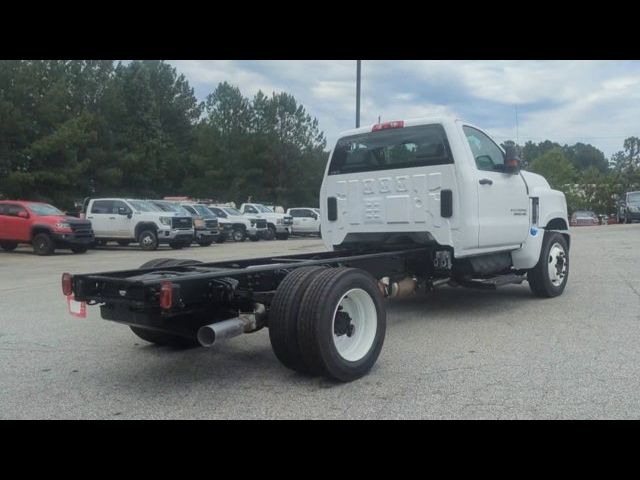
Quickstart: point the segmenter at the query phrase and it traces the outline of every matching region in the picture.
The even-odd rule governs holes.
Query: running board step
[[[521,284],[526,278],[526,276],[514,274],[507,274],[485,279],[480,279],[460,280],[456,281],[459,285],[470,288],[487,289],[496,289],[497,287],[509,284]]]

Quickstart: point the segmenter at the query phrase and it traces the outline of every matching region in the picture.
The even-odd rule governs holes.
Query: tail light
[[[73,276],[69,273],[63,273],[62,278],[62,289],[64,296],[68,296],[72,294],[72,284]]]
[[[173,285],[171,281],[161,281],[160,298],[160,307],[165,310],[171,308],[173,304]]]
[[[404,126],[404,121],[400,120],[401,121],[392,121],[373,125],[372,132],[388,129],[403,128]]]

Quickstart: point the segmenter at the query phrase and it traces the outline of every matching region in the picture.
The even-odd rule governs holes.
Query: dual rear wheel
[[[386,316],[383,299],[374,278],[362,269],[346,268],[303,267],[288,274],[278,288],[272,302],[269,317],[269,334],[272,347],[278,359],[287,367],[300,372],[327,376],[343,382],[352,381],[365,375],[375,363],[381,351],[386,331]]]

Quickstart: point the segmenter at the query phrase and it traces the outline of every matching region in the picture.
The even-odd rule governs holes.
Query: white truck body
[[[502,169],[505,161],[505,151],[478,127],[455,118],[434,117],[395,122],[351,130],[341,134],[329,157],[320,193],[322,238],[329,249],[345,248],[355,244],[392,242],[397,239],[408,239],[417,243],[434,243],[452,248],[456,258],[472,257],[498,252],[509,252],[515,269],[533,268],[538,261],[545,229],[559,231],[569,240],[566,202],[563,193],[552,189],[542,176],[524,171],[508,173]],[[394,153],[376,157],[381,148],[395,148]],[[333,207],[335,211],[334,219],[328,213]],[[443,213],[443,208],[452,210]]]
[[[300,207],[296,208],[291,208],[286,211],[287,215],[291,216],[293,221],[292,228],[292,233],[313,234],[320,234],[321,228],[321,222],[319,213],[315,208]]]
[[[234,208],[227,205],[208,205],[208,208],[217,215],[220,225],[224,226],[229,225],[233,231],[233,225],[243,225],[246,230],[247,236],[254,239],[262,236],[267,229],[267,221],[263,219],[242,214]]]
[[[141,232],[145,229],[149,229],[155,232],[157,236],[157,243],[191,243],[194,234],[193,223],[191,218],[176,212],[165,212],[143,200],[116,198],[98,198],[89,200],[85,215],[87,219],[91,221],[96,239],[105,241],[118,240],[136,242]]]
[[[243,214],[248,216],[267,220],[268,228],[272,229],[276,235],[283,238],[291,234],[291,227],[293,222],[291,216],[284,213],[277,213],[266,207],[262,204],[254,203],[243,203],[239,209]]]

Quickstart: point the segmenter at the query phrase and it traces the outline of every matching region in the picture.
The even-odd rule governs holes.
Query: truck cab
[[[320,217],[318,209],[302,207],[288,209],[286,213],[293,218],[292,231],[295,234],[315,234],[320,235],[321,229],[320,227],[321,223]]]
[[[559,257],[568,258],[569,235],[566,203],[563,192],[552,190],[543,176],[520,170],[512,151],[509,155],[481,128],[456,118],[435,117],[383,123],[348,131],[341,135],[330,155],[321,189],[322,236],[326,246],[332,250],[354,248],[359,246],[410,243],[434,246],[434,251],[442,251],[449,263],[464,263],[471,273],[488,275],[509,269],[524,270],[535,268],[546,246],[547,232],[558,232],[566,245],[561,245],[563,251],[553,250]],[[552,268],[565,260],[554,258]]]
[[[290,236],[293,220],[291,216],[284,213],[276,213],[271,209],[262,204],[256,203],[243,203],[239,209],[242,214],[261,219],[265,219],[267,222],[267,227],[270,233],[270,237],[274,237],[281,240],[285,240]]]
[[[136,241],[142,250],[156,250],[160,244],[167,244],[176,250],[191,245],[194,234],[192,218],[184,213],[164,211],[147,201],[136,199],[112,198],[88,199],[85,216],[92,223],[96,240],[101,243],[115,241],[124,246]]]

